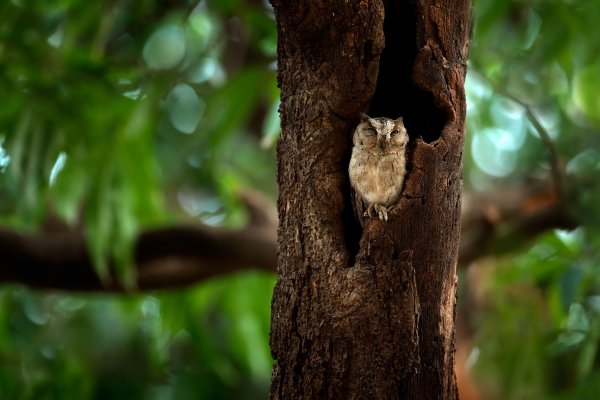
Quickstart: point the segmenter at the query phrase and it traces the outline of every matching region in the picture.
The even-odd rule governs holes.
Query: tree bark
[[[278,144],[279,222],[278,253],[278,277],[272,304],[271,347],[275,361],[271,391],[272,399],[405,399],[457,399],[454,371],[454,314],[457,278],[455,274],[459,239],[460,196],[462,187],[462,153],[466,109],[464,89],[470,22],[469,0],[437,1],[295,1],[273,0],[279,34],[278,57],[282,134]],[[348,172],[352,133],[361,111],[368,111],[371,116],[403,117],[411,140],[407,178],[400,202],[392,208],[388,223],[369,218],[362,229],[352,216]]]

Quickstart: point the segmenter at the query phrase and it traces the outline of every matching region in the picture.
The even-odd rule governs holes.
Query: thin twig
[[[560,161],[556,147],[549,134],[537,118],[529,105],[522,103],[518,103],[521,104],[526,112],[529,119],[540,136],[546,147],[549,154],[551,171],[555,187],[557,194],[561,200],[565,200],[565,190],[564,171]]]
[[[471,70],[486,82],[487,82],[494,91],[504,97],[516,103],[522,107],[533,126],[538,133],[548,152],[552,177],[555,189],[558,196],[561,201],[566,200],[565,195],[566,195],[564,175],[564,170],[560,161],[556,147],[548,132],[543,126],[533,111],[531,106],[522,100],[502,89],[481,72]]]

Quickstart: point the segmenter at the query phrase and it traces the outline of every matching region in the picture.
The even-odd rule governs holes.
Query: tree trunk
[[[464,84],[470,25],[469,0],[347,1],[273,0],[279,34],[278,57],[282,134],[278,145],[279,219],[278,277],[272,304],[271,348],[275,361],[271,391],[272,399],[456,399],[457,395],[454,373],[454,314],[456,290],[456,264],[459,239],[460,196],[462,187],[462,151],[466,110]],[[352,134],[361,111],[368,111],[371,116],[402,117],[411,139],[407,178],[400,202],[391,208],[388,223],[369,217],[362,228],[352,215],[348,171]]]

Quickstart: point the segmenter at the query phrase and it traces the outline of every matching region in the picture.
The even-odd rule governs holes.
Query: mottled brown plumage
[[[357,213],[362,213],[362,207],[358,206],[361,201],[365,203],[366,209],[363,216],[378,217],[383,221],[388,221],[388,207],[398,201],[401,193],[406,172],[406,148],[409,139],[401,117],[395,120],[387,118],[371,118],[362,113],[361,120],[354,133],[352,154],[349,167],[350,182],[356,194]]]

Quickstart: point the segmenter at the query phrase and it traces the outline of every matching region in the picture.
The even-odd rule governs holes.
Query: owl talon
[[[381,221],[387,222],[388,218],[387,209],[385,206],[379,205],[374,205],[374,208],[377,213],[377,215]]]
[[[381,220],[385,222],[387,222],[388,218],[387,209],[385,206],[377,204],[371,204],[364,213],[363,216],[377,218],[377,217]]]

